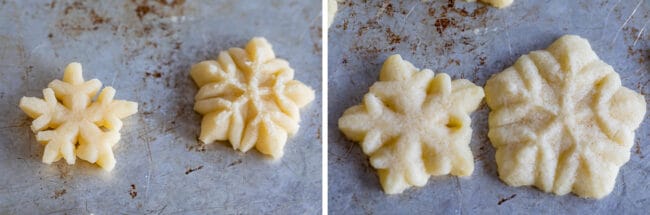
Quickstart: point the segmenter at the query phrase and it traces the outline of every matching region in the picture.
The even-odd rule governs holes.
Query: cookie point
[[[389,81],[406,80],[412,74],[405,62],[399,54],[395,54],[388,57],[385,61],[381,69],[380,74],[380,81]]]

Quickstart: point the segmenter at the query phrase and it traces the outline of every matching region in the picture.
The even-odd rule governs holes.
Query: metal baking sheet
[[[0,1],[0,102],[0,186],[0,214],[313,214],[321,211],[321,47],[321,2],[313,0],[233,1],[184,0],[140,1],[92,1],[70,0],[35,1]],[[201,116],[193,111],[193,98],[197,88],[189,76],[189,66],[202,60],[215,59],[219,51],[232,47],[241,47],[254,36],[264,36],[271,42],[278,57],[287,59],[295,70],[295,77],[316,90],[316,100],[301,110],[301,130],[287,142],[283,159],[272,161],[253,150],[245,154],[235,151],[227,144],[200,145],[197,138]],[[37,143],[29,127],[31,121],[17,106],[21,96],[42,96],[42,90],[53,79],[62,78],[64,66],[73,61],[82,62],[85,79],[96,78],[117,89],[116,98],[139,102],[139,113],[125,120],[121,140],[114,150],[117,161],[115,169],[110,173],[79,159],[76,165],[67,165],[63,160],[51,165],[41,163],[42,146]]]
[[[495,151],[487,138],[487,122],[488,108],[484,105],[472,115],[473,135],[471,145],[476,167],[471,177],[461,179],[449,176],[432,177],[425,187],[410,189],[399,195],[386,195],[382,192],[374,169],[369,165],[367,156],[363,154],[358,144],[345,139],[338,129],[336,122],[346,108],[360,103],[369,86],[377,80],[382,63],[390,54],[398,54],[418,67],[447,73],[454,78],[467,78],[482,87],[490,76],[513,64],[519,56],[534,50],[544,49],[561,35],[574,34],[587,38],[598,55],[620,74],[623,85],[645,95],[647,103],[650,86],[650,0],[605,1],[585,0],[568,1],[564,0],[515,0],[511,7],[500,10],[483,5],[458,0],[408,1],[356,1],[346,0],[339,3],[339,10],[329,31],[329,151],[329,214],[537,214],[644,214],[650,211],[650,182],[647,177],[650,172],[650,131],[647,118],[636,132],[636,142],[631,151],[631,159],[620,171],[614,191],[607,197],[598,201],[579,198],[574,195],[554,196],[530,187],[509,187],[498,179],[494,157]]]

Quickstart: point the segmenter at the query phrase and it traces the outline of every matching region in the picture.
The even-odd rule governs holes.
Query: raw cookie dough
[[[200,89],[196,95],[194,110],[204,115],[201,125],[201,133],[199,139],[204,143],[209,144],[215,141],[229,140],[234,148],[245,152],[255,146],[257,150],[274,158],[281,158],[288,135],[292,135],[298,131],[300,118],[299,109],[314,100],[314,90],[294,79],[294,71],[285,60],[276,58],[271,46],[265,38],[252,38],[244,49],[234,48],[221,52],[216,60],[203,61],[193,66],[190,73],[193,79]]]
[[[116,162],[111,148],[121,139],[119,131],[122,127],[121,119],[137,113],[138,103],[121,100],[112,100],[116,92],[112,87],[105,87],[94,102],[93,99],[101,88],[101,81],[94,79],[84,82],[81,64],[77,63],[71,63],[65,69],[63,81],[57,80],[52,81],[43,91],[44,99],[33,97],[23,97],[20,101],[19,107],[30,117],[35,119],[32,123],[31,128],[36,134],[36,140],[46,145],[41,162],[49,164],[64,158],[68,164],[74,164],[76,156],[91,163],[96,163],[108,172],[114,168]]]
[[[478,0],[484,3],[486,3],[498,8],[503,8],[507,7],[513,3],[513,0]],[[465,0],[468,2],[476,2],[476,0]]]
[[[424,186],[430,175],[441,175],[450,174],[458,176],[470,176],[474,169],[473,156],[469,146],[472,130],[470,126],[471,121],[469,114],[476,109],[484,96],[483,89],[464,79],[451,81],[450,75],[440,73],[436,75],[430,70],[426,69],[421,71],[397,55],[392,55],[385,61],[380,73],[379,81],[371,86],[369,92],[364,96],[363,103],[346,110],[338,122],[340,130],[350,139],[359,142],[364,152],[369,155],[371,165],[378,170],[380,181],[386,193],[391,194],[401,193],[410,186]]]
[[[337,0],[328,0],[328,29],[330,25],[331,26],[332,23],[336,14],[337,10]]]
[[[621,86],[621,80],[612,67],[601,61],[591,48],[587,40],[573,35],[566,35],[556,41],[546,50],[532,52],[519,58],[515,65],[492,77],[488,80],[485,87],[487,103],[491,109],[489,117],[489,137],[496,150],[496,159],[499,177],[510,186],[523,186],[532,185],[544,191],[562,195],[572,192],[582,197],[601,198],[607,195],[613,190],[619,168],[629,160],[631,147],[634,143],[634,131],[643,120],[646,109],[646,104],[643,96],[627,88]]]

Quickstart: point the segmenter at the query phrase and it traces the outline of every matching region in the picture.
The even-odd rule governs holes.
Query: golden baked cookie
[[[29,116],[35,119],[32,123],[31,128],[36,134],[36,140],[46,145],[41,162],[49,164],[64,158],[68,164],[75,164],[76,156],[91,163],[96,163],[107,171],[111,171],[116,164],[112,148],[120,139],[119,131],[122,127],[121,119],[137,113],[138,103],[121,100],[112,100],[116,92],[112,87],[105,87],[94,102],[93,99],[101,88],[101,81],[94,79],[85,82],[82,75],[81,63],[71,63],[65,69],[63,81],[57,80],[52,81],[43,91],[44,99],[32,97],[23,97],[20,101],[19,107]]]
[[[299,109],[314,100],[314,91],[310,88],[297,80],[293,80],[294,71],[285,60],[276,58],[271,46],[265,38],[252,38],[244,49],[238,48],[232,48],[219,54],[217,60],[203,61],[193,66],[190,73],[192,78],[200,88],[195,97],[194,110],[204,115],[201,125],[201,133],[199,139],[204,143],[209,144],[217,140],[221,141],[228,140],[234,148],[245,152],[255,146],[257,150],[274,158],[282,157],[284,146],[288,136],[298,132],[300,118]]]
[[[599,59],[592,49],[588,41],[575,35],[567,35],[561,37],[545,50],[532,52],[519,58],[514,65],[495,75],[488,80],[485,87],[487,103],[491,109],[489,117],[489,137],[496,150],[496,159],[500,179],[509,185],[514,186],[532,185],[544,191],[562,195],[572,192],[582,197],[601,198],[610,193],[614,187],[619,168],[629,160],[631,147],[634,142],[634,131],[643,120],[646,109],[646,104],[643,96],[627,88],[621,86],[621,80],[612,67]]]
[[[400,193],[408,187],[425,185],[430,175],[441,175],[450,174],[458,176],[470,176],[474,169],[473,156],[469,146],[472,130],[470,126],[471,121],[469,114],[476,109],[484,96],[483,89],[464,79],[451,81],[450,75],[440,73],[436,75],[430,70],[426,69],[421,71],[397,55],[392,55],[385,61],[380,73],[379,81],[373,84],[360,105],[354,106],[346,110],[338,122],[340,130],[350,139],[359,142],[364,152],[369,155],[371,165],[378,170],[380,181],[386,193],[391,194]]]

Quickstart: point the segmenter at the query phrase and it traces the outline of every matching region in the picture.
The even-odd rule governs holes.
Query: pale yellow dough
[[[558,39],[545,50],[532,52],[519,58],[513,66],[490,78],[485,87],[487,103],[492,110],[489,116],[489,137],[496,150],[496,159],[499,177],[510,186],[523,186],[532,185],[544,191],[562,195],[572,192],[582,197],[601,198],[607,195],[613,190],[619,168],[629,160],[631,147],[634,143],[634,131],[643,120],[646,109],[646,104],[643,96],[627,88],[621,86],[621,80],[612,67],[600,60],[591,48],[587,40],[573,35],[567,35]]]
[[[497,8],[504,8],[510,6],[513,2],[513,0],[478,0],[484,3],[489,4]],[[476,2],[476,0],[465,0],[468,2]]]
[[[194,110],[204,115],[201,125],[201,133],[199,139],[204,143],[208,144],[217,141],[229,140],[234,148],[245,152],[255,146],[257,150],[274,158],[282,157],[284,147],[288,136],[298,132],[300,118],[299,109],[314,100],[314,90],[294,79],[294,71],[285,60],[276,58],[271,46],[265,38],[252,38],[244,49],[234,48],[221,52],[216,60],[203,61],[193,66],[190,73],[192,78],[200,88],[195,97],[195,103]]]
[[[122,127],[121,119],[136,113],[138,105],[134,102],[113,99],[116,90],[111,87],[106,87],[99,94],[96,101],[91,101],[101,88],[101,81],[94,79],[85,82],[82,75],[81,63],[71,63],[65,69],[63,81],[57,80],[52,81],[43,91],[44,99],[32,97],[22,97],[19,106],[26,114],[35,119],[32,123],[31,128],[36,134],[37,141],[46,144],[42,160],[47,165],[64,158],[68,164],[74,164],[76,156],[91,163],[96,163],[108,172],[114,168],[116,162],[111,148],[121,139],[119,131]]]
[[[471,121],[469,114],[476,109],[484,96],[483,89],[464,79],[451,81],[450,76],[442,73],[435,75],[430,69],[420,70],[397,55],[392,55],[385,61],[380,73],[379,81],[372,85],[365,96],[362,104],[347,109],[338,122],[340,130],[350,139],[359,142],[364,152],[369,155],[371,165],[378,170],[379,178],[385,192],[389,194],[400,193],[412,186],[424,186],[431,175],[441,175],[450,174],[458,176],[470,176],[474,169],[473,156],[469,146],[472,130],[470,126]]]
[[[328,29],[330,25],[331,26],[332,23],[336,14],[337,10],[337,0],[328,0]]]

